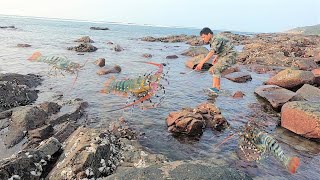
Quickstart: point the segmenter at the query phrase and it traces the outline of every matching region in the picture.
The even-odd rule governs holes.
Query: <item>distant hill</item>
[[[305,34],[308,35],[320,35],[320,24],[312,26],[310,26],[300,27],[292,29],[286,32],[291,33]]]

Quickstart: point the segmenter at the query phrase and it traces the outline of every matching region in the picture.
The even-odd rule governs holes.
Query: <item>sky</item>
[[[123,0],[122,0],[0,0],[0,14],[5,15],[13,15],[55,18],[98,21],[144,24],[157,25],[165,26],[192,27],[198,28],[207,27],[216,30],[230,30],[246,32],[279,32],[288,30],[297,27],[320,24],[320,0]]]

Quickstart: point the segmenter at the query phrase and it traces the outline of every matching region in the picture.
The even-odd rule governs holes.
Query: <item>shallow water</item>
[[[263,107],[254,95],[254,89],[267,79],[269,75],[262,75],[251,73],[253,80],[244,84],[234,83],[222,78],[222,86],[224,90],[215,102],[231,125],[230,129],[223,132],[218,132],[207,129],[200,138],[175,137],[167,131],[166,118],[170,112],[179,110],[183,107],[194,107],[206,101],[213,102],[203,90],[211,86],[211,76],[206,72],[192,72],[183,65],[188,58],[179,54],[190,46],[183,43],[172,43],[144,42],[137,39],[146,36],[161,36],[181,34],[198,34],[199,30],[183,28],[167,28],[109,24],[98,24],[86,22],[73,22],[16,18],[0,16],[0,26],[16,25],[17,30],[5,29],[0,29],[0,46],[1,50],[0,57],[0,73],[7,73],[11,72],[25,74],[32,73],[39,74],[44,77],[43,85],[36,88],[40,90],[38,102],[53,100],[55,95],[63,93],[65,99],[82,98],[89,103],[88,114],[90,125],[96,127],[106,127],[111,121],[116,120],[123,116],[130,125],[144,135],[140,137],[140,142],[152,152],[164,154],[171,160],[200,159],[205,159],[213,164],[220,165],[228,165],[247,172],[252,177],[256,179],[320,179],[320,145],[296,135],[282,128],[275,127],[280,118],[273,112],[265,112]],[[165,99],[159,108],[144,110],[137,108],[121,111],[105,112],[124,105],[128,99],[111,94],[102,94],[98,91],[103,88],[103,83],[112,76],[119,78],[136,77],[156,70],[154,66],[133,62],[148,60],[161,63],[168,63],[170,67],[168,71],[168,83],[164,80],[165,92]],[[301,166],[295,175],[290,175],[272,156],[258,163],[247,163],[240,160],[237,156],[237,136],[217,148],[213,148],[238,128],[244,125],[252,117],[258,121],[267,124],[266,130],[276,138],[287,153],[301,158]],[[89,63],[80,71],[78,79],[74,87],[70,90],[74,76],[67,74],[55,76],[48,76],[49,66],[44,63],[30,62],[26,60],[35,51],[40,51],[46,55],[63,55],[75,62],[82,64],[89,58]],[[100,49],[96,52],[79,55],[75,52],[66,50],[67,47],[77,45],[74,40],[87,35],[96,42],[92,44]],[[119,74],[111,74],[103,76],[96,75],[98,67],[91,62],[102,57],[106,59],[106,65],[119,64],[123,71]],[[247,95],[242,99],[234,99],[230,96],[237,90],[241,90]],[[115,45],[108,45],[109,40],[125,49],[121,52],[115,52],[110,49]],[[88,29],[92,26],[109,27],[110,31],[95,31]],[[15,46],[19,43],[27,43],[33,46],[29,48],[19,48]],[[165,56],[177,54],[179,59],[165,60]],[[145,53],[149,53],[154,56],[150,59],[146,59],[141,56]]]

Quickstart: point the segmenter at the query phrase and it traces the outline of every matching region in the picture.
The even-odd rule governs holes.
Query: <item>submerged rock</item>
[[[243,72],[235,72],[228,74],[224,77],[234,82],[240,83],[244,83],[248,81],[251,81],[252,79],[251,75],[249,73]]]
[[[98,59],[93,63],[99,66],[100,67],[104,67],[105,65],[105,58],[100,58]]]
[[[95,42],[91,39],[90,38],[89,36],[84,36],[74,41],[75,42],[88,43],[93,43]]]
[[[209,51],[207,48],[203,47],[191,47],[187,50],[186,50],[182,53],[180,54],[182,55],[194,57],[200,55],[207,55]]]
[[[94,46],[88,43],[81,43],[80,45],[74,47],[70,47],[66,48],[69,50],[73,50],[77,52],[93,52],[97,50],[97,49],[99,49]]]

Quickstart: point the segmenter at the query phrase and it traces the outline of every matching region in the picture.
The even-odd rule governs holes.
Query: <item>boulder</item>
[[[263,85],[265,86],[260,86],[255,89],[255,94],[267,101],[267,102],[271,104],[271,105],[275,110],[280,111],[281,108],[283,104],[284,104],[293,98],[296,94],[296,93],[278,86],[274,85]]]
[[[188,68],[194,69],[199,63],[202,59],[204,59],[206,55],[202,54],[197,56],[196,56],[186,61],[185,64]],[[203,64],[202,69],[203,70],[209,70],[210,68],[211,66],[212,68],[212,64],[210,60],[209,60]]]
[[[318,66],[316,63],[313,59],[298,59],[300,60],[295,60],[297,61],[293,62],[291,67],[296,68],[301,70],[310,71],[319,67]]]
[[[117,45],[113,47],[112,50],[116,51],[117,52],[123,51],[124,49],[119,45]]]
[[[95,42],[91,39],[90,38],[89,36],[85,36],[80,38],[76,40],[75,41],[75,42],[88,43],[93,43]]]
[[[269,79],[266,83],[268,85],[275,85],[288,89],[295,89],[300,87],[305,84],[313,84],[315,78],[312,72],[308,71],[296,70],[290,69],[286,69],[282,71],[281,71],[277,74]]]
[[[65,144],[64,152],[60,157],[57,164],[47,177],[52,180],[69,179],[81,179],[85,178],[89,179],[94,178],[94,179],[109,175],[114,172],[119,165],[122,157],[121,152],[121,145],[118,138],[117,138],[108,131],[102,131],[98,129],[93,129],[82,127],[80,127],[69,137]]]
[[[245,72],[235,72],[225,75],[225,79],[226,78],[234,82],[240,83],[244,83],[248,81],[251,81],[252,79],[251,75],[249,73]]]
[[[190,48],[182,53],[180,54],[182,55],[194,57],[200,55],[206,55],[210,52],[209,51],[207,48],[203,47],[190,47]]]
[[[11,157],[0,161],[0,179],[20,179],[37,180],[44,179],[52,166],[55,164],[55,158],[51,158],[58,154],[61,149],[62,145],[54,138],[50,138],[40,143],[42,144],[34,149],[30,149],[24,150],[17,154]]]
[[[73,50],[77,52],[93,52],[97,50],[97,49],[99,49],[94,46],[88,43],[81,43],[80,45],[74,47],[70,47],[66,48],[69,50]]]
[[[38,107],[44,110],[47,114],[49,116],[53,114],[55,114],[59,112],[62,106],[54,102],[44,102],[40,104],[39,103]]]
[[[320,102],[320,89],[316,87],[309,85],[310,84],[307,84],[303,85],[300,89],[296,91],[297,95],[297,96],[301,97],[305,100],[312,102]]]
[[[289,102],[284,105],[281,110],[281,126],[295,133],[303,136],[307,138],[315,138],[319,139],[320,137],[320,103],[318,102],[296,101],[294,102]]]

